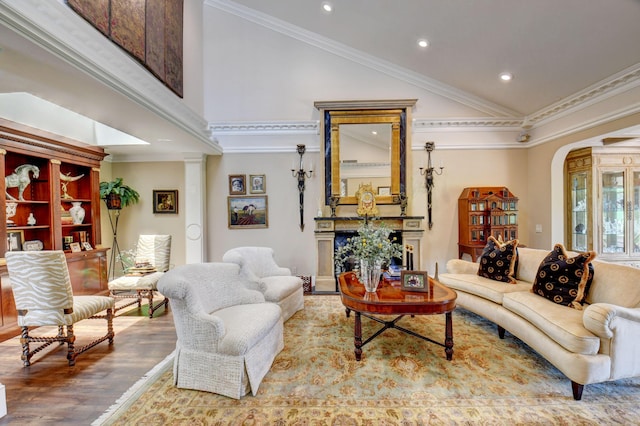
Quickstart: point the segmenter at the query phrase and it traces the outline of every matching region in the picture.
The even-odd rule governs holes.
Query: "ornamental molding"
[[[564,116],[629,90],[640,85],[640,64],[636,64],[571,96],[526,117],[526,121],[530,124],[535,126]]]
[[[495,130],[500,127],[503,130],[517,130],[521,129],[524,123],[524,118],[510,117],[512,118],[463,118],[441,119],[414,119],[412,125],[412,132],[417,133],[446,129],[451,130],[458,128],[484,128],[488,130]]]
[[[311,134],[318,135],[320,123],[317,121],[276,121],[270,122],[266,121],[254,122],[232,122],[210,123],[209,130],[212,136],[223,135],[273,135],[296,134]]]

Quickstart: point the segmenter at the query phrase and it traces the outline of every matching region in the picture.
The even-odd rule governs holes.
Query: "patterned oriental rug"
[[[305,309],[295,314],[284,326],[285,348],[277,357],[271,370],[263,381],[256,397],[249,395],[237,400],[209,393],[175,388],[172,384],[171,358],[147,375],[146,381],[121,398],[121,402],[94,423],[108,425],[248,425],[358,425],[454,425],[458,424],[511,425],[552,424],[579,425],[638,424],[640,417],[640,378],[586,386],[582,401],[573,401],[570,381],[549,363],[508,333],[504,340],[499,339],[495,325],[480,317],[461,309],[454,311],[454,353],[452,362],[446,361],[443,348],[392,329],[387,330],[364,347],[361,362],[355,362],[353,340],[353,314],[348,319],[338,296],[305,296]],[[400,325],[440,341],[444,339],[444,316],[403,317]],[[363,317],[363,338],[370,336],[381,325]]]

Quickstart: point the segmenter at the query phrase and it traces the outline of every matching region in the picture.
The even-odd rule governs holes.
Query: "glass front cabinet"
[[[604,148],[587,148],[572,152],[568,155],[566,163],[567,212],[566,217],[566,233],[568,248],[576,251],[595,250],[601,259],[629,264],[640,267],[640,151],[620,148]]]

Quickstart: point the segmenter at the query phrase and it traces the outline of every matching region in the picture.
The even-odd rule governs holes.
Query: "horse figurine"
[[[39,177],[39,169],[36,165],[25,164],[17,167],[13,173],[5,177],[6,194],[8,199],[15,200],[17,199],[9,194],[7,190],[10,188],[18,187],[18,200],[24,201],[23,195],[25,188],[29,185],[31,181],[29,173],[33,173],[33,178],[36,179]]]

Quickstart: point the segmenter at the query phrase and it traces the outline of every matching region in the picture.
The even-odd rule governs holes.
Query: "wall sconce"
[[[300,157],[298,170],[292,169],[291,170],[293,178],[297,178],[299,195],[300,230],[303,231],[304,229],[304,200],[305,182],[306,178],[311,178],[313,171],[311,170],[305,171],[303,163],[303,156],[306,150],[306,146],[303,144],[297,144],[297,152]]]
[[[425,184],[427,191],[427,199],[428,221],[428,226],[430,230],[433,224],[432,221],[432,190],[434,186],[434,173],[440,176],[443,172],[444,167],[442,166],[439,167],[439,172],[435,171],[431,161],[431,153],[435,148],[435,142],[425,142],[425,149],[428,154],[428,164],[426,169],[420,166],[420,174],[425,176]]]

